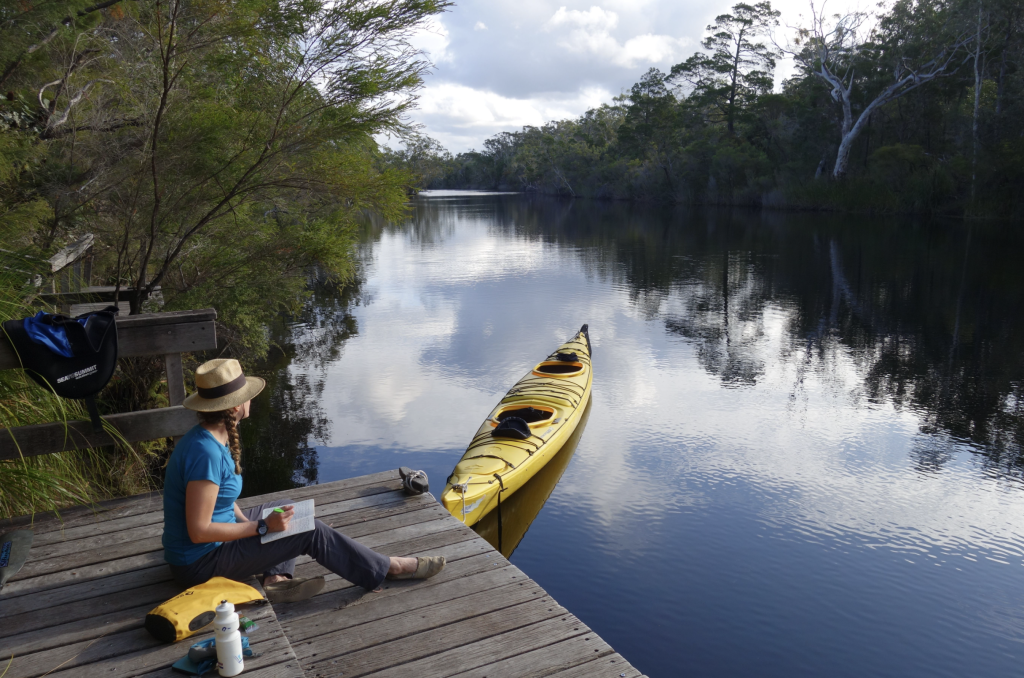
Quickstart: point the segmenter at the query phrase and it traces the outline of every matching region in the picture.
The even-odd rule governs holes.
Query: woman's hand
[[[284,512],[280,512],[275,509],[264,519],[268,527],[268,532],[282,532],[286,530],[290,521],[294,514],[294,505],[279,507]]]

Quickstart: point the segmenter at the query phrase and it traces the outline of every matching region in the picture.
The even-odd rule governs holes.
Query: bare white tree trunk
[[[982,3],[979,1],[974,50],[974,73],[975,77],[973,118],[972,129],[972,167],[971,198],[972,202],[975,196],[976,184],[977,154],[979,139],[979,115],[982,80],[981,54],[982,48],[981,40],[982,20]]]
[[[811,3],[811,28],[802,31],[796,46],[801,49],[784,49],[802,66],[832,87],[831,96],[842,108],[841,140],[832,174],[834,179],[842,179],[846,174],[850,151],[873,111],[881,106],[946,73],[961,49],[974,40],[974,36],[961,36],[945,47],[930,61],[915,69],[903,59],[896,63],[894,71],[895,81],[884,89],[869,103],[855,120],[852,112],[851,101],[855,80],[854,62],[866,39],[861,33],[867,15],[856,13],[830,19],[825,16],[824,9],[818,9]]]

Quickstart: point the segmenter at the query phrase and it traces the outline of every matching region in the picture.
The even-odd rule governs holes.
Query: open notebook
[[[314,523],[314,500],[310,499],[294,503],[294,514],[290,521],[286,530],[282,532],[271,532],[265,535],[261,539],[261,543],[266,543],[274,541],[287,536],[313,530],[315,526]],[[261,517],[264,519],[275,509],[267,508],[262,511]]]

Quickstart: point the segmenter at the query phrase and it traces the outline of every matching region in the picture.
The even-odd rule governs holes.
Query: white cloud
[[[612,93],[601,88],[585,87],[570,95],[558,93],[539,94],[529,98],[508,97],[489,90],[478,89],[450,82],[430,83],[421,94],[416,118],[426,125],[428,133],[454,152],[481,147],[483,139],[504,130],[518,130],[527,125],[539,126],[553,120],[575,117],[585,110],[610,100]]]
[[[617,13],[604,10],[594,5],[588,11],[568,10],[562,5],[545,25],[546,30],[565,25],[573,26],[584,29],[607,32],[616,27],[618,23],[618,17]]]
[[[706,26],[733,5],[737,0],[536,0],[459,0],[459,4],[430,23],[413,41],[436,66],[422,93],[423,110],[413,112],[412,121],[423,124],[423,131],[456,152],[481,147],[484,140],[495,132],[517,130],[524,124],[541,124],[556,117],[579,117],[588,107],[610,102],[612,96],[629,89],[651,66],[666,71],[698,50]],[[807,24],[799,15],[809,15],[809,0],[773,0],[773,6],[783,12],[779,38],[792,34],[791,26]],[[861,0],[833,0],[830,10],[841,11]],[[793,72],[790,60],[779,63],[778,79]],[[603,92],[604,99],[594,100],[593,92]]]
[[[675,59],[682,49],[690,43],[689,39],[648,33],[630,38],[623,45],[611,33],[619,24],[619,14],[594,6],[585,11],[568,9],[562,5],[542,27],[544,31],[562,33],[556,44],[570,52],[603,57],[617,66],[631,68],[639,64],[655,64]]]
[[[413,47],[423,51],[434,64],[441,64],[452,61],[452,55],[449,51],[451,40],[449,31],[440,19],[433,18],[414,37],[412,41]]]

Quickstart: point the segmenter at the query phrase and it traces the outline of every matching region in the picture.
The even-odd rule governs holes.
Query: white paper
[[[294,514],[289,522],[286,530],[281,532],[269,532],[260,539],[263,544],[291,535],[314,530],[315,526],[314,522],[315,512],[313,499],[294,503]],[[275,509],[269,508],[263,510],[261,517],[265,520]]]

